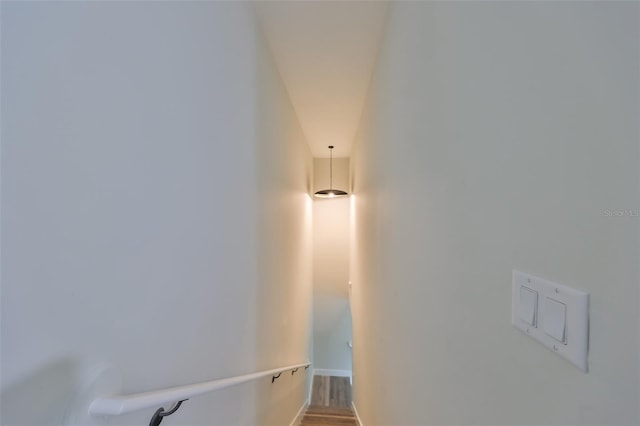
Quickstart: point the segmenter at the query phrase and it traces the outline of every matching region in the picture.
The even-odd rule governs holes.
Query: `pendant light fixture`
[[[330,182],[329,189],[326,189],[315,192],[314,196],[321,198],[331,198],[348,195],[347,192],[337,189],[333,189],[332,182],[332,151],[335,146],[328,146],[330,153]]]

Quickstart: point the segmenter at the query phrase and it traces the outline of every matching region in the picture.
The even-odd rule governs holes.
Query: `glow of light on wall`
[[[353,285],[355,278],[354,276],[356,265],[356,198],[355,193],[350,195],[349,218],[349,280],[348,284],[349,288],[349,300],[351,305],[351,300]],[[351,307],[353,311],[353,306],[351,306]]]

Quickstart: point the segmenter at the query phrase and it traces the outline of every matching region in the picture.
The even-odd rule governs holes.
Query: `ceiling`
[[[254,3],[259,22],[290,97],[314,157],[329,157],[328,145],[335,145],[334,157],[349,157],[357,129],[387,15],[388,3],[380,1],[336,1],[317,0],[313,1],[258,1]]]

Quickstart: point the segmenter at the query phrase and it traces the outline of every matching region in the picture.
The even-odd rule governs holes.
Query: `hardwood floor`
[[[353,426],[357,425],[356,419],[351,409],[351,390],[350,379],[346,377],[320,376],[314,376],[312,391],[311,403],[304,416],[300,426]]]
[[[311,402],[311,406],[342,408],[351,408],[351,402],[352,398],[350,381],[349,377],[319,376],[314,376]]]

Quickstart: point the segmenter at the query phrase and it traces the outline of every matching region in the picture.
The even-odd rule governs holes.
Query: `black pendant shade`
[[[329,189],[326,189],[315,192],[314,196],[321,198],[333,198],[348,195],[348,193],[344,191],[336,189],[333,189],[332,184],[332,151],[335,146],[329,146],[330,154],[330,184]]]
[[[348,195],[348,193],[344,191],[335,189],[325,189],[327,190],[322,190],[315,192],[314,196],[321,198],[335,198],[333,197]]]

